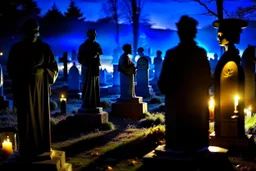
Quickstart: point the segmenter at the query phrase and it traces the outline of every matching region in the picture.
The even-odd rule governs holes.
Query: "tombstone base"
[[[246,136],[245,136],[242,138],[225,137],[219,137],[211,136],[209,140],[209,144],[213,146],[219,146],[230,149],[232,148],[243,149],[247,149],[249,144],[249,138]]]
[[[108,94],[120,94],[120,86],[118,85],[114,85],[110,87],[108,87]]]
[[[217,147],[210,147],[199,152],[188,154],[178,152],[170,150],[165,148],[165,145],[160,145],[154,150],[150,152],[143,157],[143,161],[145,169],[148,168],[148,170],[158,170],[165,171],[169,170],[178,171],[197,171],[195,170],[205,171],[228,170],[228,168],[232,168],[233,167],[231,163],[229,162],[227,152],[228,150],[223,148]]]
[[[28,170],[47,171],[72,171],[72,166],[70,163],[66,163],[66,159],[65,152],[63,151],[53,150],[50,152],[46,152],[38,156],[34,159],[29,161],[22,159],[21,158],[18,153],[16,153],[11,156],[6,160],[3,163],[3,169],[0,167],[1,170],[6,171]]]
[[[136,97],[132,98],[118,98],[116,102],[112,104],[112,110],[111,114],[114,116],[122,117],[124,118],[128,118],[136,120],[143,118],[143,114],[147,112],[147,103],[143,102],[143,98],[141,97]]]
[[[135,94],[144,98],[151,97],[155,95],[155,93],[151,85],[148,86],[148,89],[144,87],[140,86],[142,87],[140,87],[136,85],[135,88]]]
[[[108,123],[108,113],[104,111],[102,107],[98,107],[96,108],[90,108],[92,109],[86,108],[82,108],[78,109],[78,111],[75,116],[78,116],[85,121],[84,125],[85,124],[100,125],[106,123]]]

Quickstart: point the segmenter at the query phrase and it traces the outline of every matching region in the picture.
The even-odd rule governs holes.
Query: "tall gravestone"
[[[68,75],[68,98],[76,98],[80,99],[81,97],[80,80],[80,74],[75,62],[73,62],[73,66],[70,69]]]
[[[70,62],[68,59],[68,52],[64,52],[63,55],[63,57],[61,58],[59,58],[59,62],[63,63],[63,67],[64,67],[63,71],[64,77],[63,77],[66,81],[68,78],[68,65],[67,67],[68,63],[69,62]]]
[[[248,46],[243,53],[242,58],[242,65],[244,70],[245,76],[245,107],[247,108],[251,106],[251,107],[256,105],[255,96],[256,96],[255,91],[255,53],[255,46],[252,46],[248,45]],[[254,108],[253,110],[255,110]]]
[[[215,136],[211,140],[211,144],[221,146],[228,148],[231,146],[247,146],[248,140],[245,135],[244,124],[245,83],[245,77],[243,68],[241,65],[241,59],[238,51],[235,46],[240,40],[240,34],[243,28],[247,27],[247,22],[243,20],[235,19],[230,19],[218,20],[213,23],[213,27],[218,28],[219,35],[220,45],[225,46],[226,50],[220,58],[215,70],[214,77],[214,83],[215,111],[214,117],[215,122],[214,126],[215,130]]]
[[[149,66],[148,59],[145,57],[140,57],[137,62],[137,69],[136,78],[137,83],[135,89],[136,95],[144,97],[149,97],[155,94],[152,88],[149,84]]]
[[[109,86],[108,89],[108,93],[111,94],[119,94],[120,92],[120,73],[118,71],[118,64],[113,64],[113,81],[112,86]]]
[[[150,85],[151,85],[156,95],[161,95],[161,93],[157,84],[159,77],[162,67],[163,60],[161,56],[158,56],[154,58],[154,78],[150,81]]]

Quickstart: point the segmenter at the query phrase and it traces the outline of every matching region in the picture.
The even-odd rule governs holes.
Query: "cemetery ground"
[[[149,112],[145,114],[145,117],[138,121],[119,118],[111,116],[111,103],[115,102],[115,101],[118,96],[107,96],[101,98],[102,106],[105,111],[109,112],[109,123],[100,126],[96,128],[92,126],[88,127],[85,126],[82,121],[74,120],[73,116],[81,105],[81,100],[77,99],[67,99],[67,114],[61,114],[59,107],[59,99],[61,94],[66,92],[66,85],[59,85],[57,83],[52,91],[53,93],[51,97],[51,106],[52,140],[52,148],[58,150],[62,150],[66,152],[67,163],[71,163],[74,171],[122,171],[149,170],[144,168],[142,159],[144,155],[155,149],[160,144],[164,144],[165,129],[164,124],[164,96],[157,96],[149,98],[144,98],[144,101],[148,103]],[[230,162],[236,170],[252,171],[256,171],[255,155],[251,158],[247,158],[242,151],[228,152]],[[0,127],[16,127],[16,118],[15,111],[9,110],[5,111],[2,111],[0,115]],[[246,128],[247,132],[254,133],[256,132],[256,115],[252,118],[246,120]],[[210,134],[213,130],[213,123],[210,123]],[[184,130],[184,136],[189,133],[189,130]],[[4,157],[0,155],[0,162],[3,161]],[[152,170],[157,170],[161,166],[157,166]],[[188,143],[193,143],[193,140],[188,140]]]

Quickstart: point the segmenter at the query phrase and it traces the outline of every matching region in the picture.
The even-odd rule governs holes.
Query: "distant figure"
[[[120,73],[120,84],[121,98],[128,98],[135,97],[134,78],[135,72],[136,74],[136,69],[135,65],[129,57],[128,55],[132,53],[132,46],[129,44],[125,44],[122,49],[123,49],[124,53],[121,56],[119,60],[118,66],[118,70]]]
[[[196,152],[203,149],[207,150],[208,146],[209,115],[208,114],[208,95],[209,89],[212,84],[211,70],[205,49],[198,46],[194,40],[196,36],[198,22],[194,19],[186,15],[181,17],[180,21],[176,24],[178,31],[178,35],[180,39],[180,43],[174,48],[167,50],[158,84],[161,93],[165,95],[166,117],[166,147],[175,150],[183,152]],[[189,134],[184,135],[182,130],[188,130]],[[194,141],[192,143],[187,140],[189,139]]]
[[[50,152],[50,110],[50,85],[54,83],[58,74],[58,67],[53,53],[49,45],[38,39],[39,33],[39,25],[35,19],[29,19],[24,24],[22,29],[24,36],[22,40],[12,46],[9,55],[7,63],[7,71],[9,76],[12,81],[12,89],[14,104],[17,110],[19,143],[19,153],[27,159],[46,152]]]
[[[103,53],[100,44],[95,41],[96,39],[96,35],[97,35],[95,30],[88,30],[87,35],[88,39],[82,44],[80,45],[78,53],[78,60],[82,67],[83,86],[82,89],[82,98],[83,102],[82,107],[85,108],[92,109],[100,106],[100,80],[99,82],[100,76],[100,70],[99,68],[101,64],[100,63],[100,57]]]
[[[151,62],[152,64],[151,59],[150,57],[145,55],[144,52],[144,48],[140,47],[139,47],[137,51],[139,56],[142,57],[146,57],[148,60],[149,66],[151,66]]]
[[[154,65],[155,73],[155,77],[153,78],[158,79],[159,77],[162,66],[163,59],[161,55],[162,55],[162,51],[158,50],[157,51],[157,55],[154,59]]]

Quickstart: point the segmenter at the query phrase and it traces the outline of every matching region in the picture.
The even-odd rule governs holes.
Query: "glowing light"
[[[240,96],[236,95],[234,97],[234,113],[238,113],[240,111],[238,111],[239,97]]]
[[[3,56],[3,52],[0,52],[0,56]]]
[[[209,114],[210,120],[214,120],[214,115],[215,101],[213,96],[211,96],[209,101],[208,104]]]
[[[210,152],[219,152],[226,153],[228,150],[227,149],[215,146],[209,146],[208,149]]]
[[[244,113],[246,114],[246,117],[251,118],[252,116],[252,107],[250,105],[249,107],[244,109]]]

